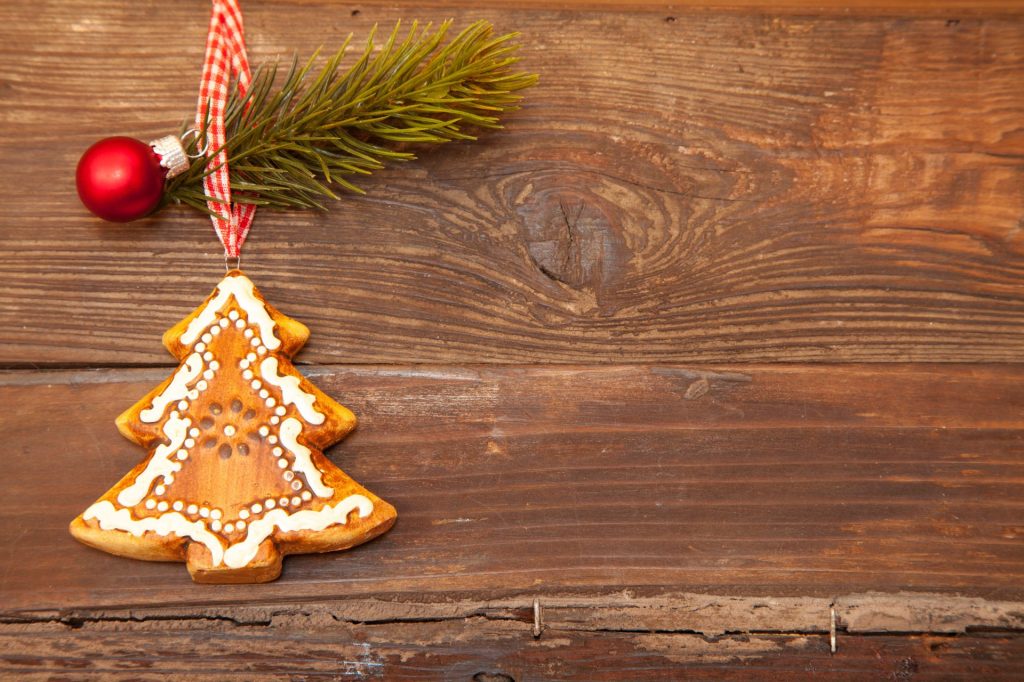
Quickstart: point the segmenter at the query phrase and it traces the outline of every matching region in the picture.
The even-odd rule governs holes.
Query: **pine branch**
[[[233,201],[277,208],[325,208],[324,200],[337,198],[331,185],[362,193],[350,177],[369,174],[391,161],[406,161],[416,157],[406,146],[476,139],[466,128],[500,128],[499,114],[518,108],[519,91],[535,83],[538,76],[513,70],[516,34],[493,37],[490,23],[477,21],[444,45],[451,24],[448,20],[435,29],[414,24],[401,40],[399,23],[378,49],[373,30],[357,60],[345,70],[339,68],[351,41],[351,35],[314,77],[313,68],[317,53],[302,65],[295,59],[277,89],[278,65],[258,68],[244,97],[239,97],[235,85],[225,113],[226,145]],[[164,202],[184,203],[208,213],[202,179],[215,169],[212,155],[196,160],[188,171],[168,182]],[[188,144],[190,154],[205,137],[205,129]]]

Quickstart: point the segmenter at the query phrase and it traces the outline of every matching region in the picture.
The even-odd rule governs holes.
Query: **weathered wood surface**
[[[220,625],[198,629],[127,628],[71,631],[61,627],[25,629],[22,634],[0,634],[0,647],[16,653],[0,653],[0,674],[25,682],[59,679],[121,679],[147,682],[180,679],[215,682],[238,679],[357,680],[463,680],[467,682],[514,682],[518,680],[571,680],[583,682],[672,681],[681,679],[796,680],[947,680],[952,679],[1019,680],[1024,653],[1024,638],[997,634],[962,637],[920,636],[843,637],[839,654],[830,655],[827,636],[781,635],[728,636],[714,640],[683,633],[587,632],[561,631],[535,641],[517,624],[474,619],[461,624],[412,623],[379,625],[316,622],[306,629]]]
[[[304,358],[317,363],[870,361],[1017,361],[1024,350],[1024,50],[1024,21],[1002,13],[899,18],[837,13],[775,16],[752,12],[545,11],[439,5],[390,6],[252,2],[246,4],[250,51],[255,61],[301,53],[395,19],[488,18],[501,30],[522,30],[524,64],[543,78],[505,130],[473,144],[451,146],[366,180],[367,198],[347,197],[328,216],[261,214],[244,258],[247,269],[272,300],[317,330]],[[42,3],[20,0],[0,5],[0,59],[4,64],[0,125],[0,330],[0,362],[25,367],[169,362],[153,339],[209,291],[222,266],[208,221],[184,209],[132,226],[106,227],[86,214],[73,194],[73,167],[80,152],[96,138],[114,133],[150,138],[176,128],[193,107],[207,18],[200,3]]]
[[[73,193],[73,165],[88,143],[111,133],[151,138],[176,128],[193,107],[206,27],[205,2],[0,2],[0,367],[21,367],[0,377],[0,679],[354,679],[535,680],[800,679],[830,673],[830,679],[1020,679],[1024,664],[1024,368],[1024,4],[1008,2],[781,3],[711,0],[712,11],[633,0],[493,2],[362,3],[245,1],[250,53],[255,61],[301,53],[400,19],[491,19],[500,30],[522,30],[524,64],[543,78],[504,132],[439,150],[365,181],[368,197],[345,197],[329,215],[260,213],[243,265],[274,304],[313,328],[304,371],[361,417],[360,429],[328,454],[349,473],[399,507],[399,523],[390,534],[344,556],[290,557],[277,584],[212,588],[192,585],[179,566],[121,560],[76,544],[66,524],[144,454],[117,434],[112,419],[166,376],[173,361],[158,344],[161,333],[203,299],[223,273],[218,248],[206,219],[181,209],[130,227],[103,226],[86,215]],[[541,635],[533,637],[535,598],[542,607]],[[839,651],[828,651],[833,611]]]
[[[745,367],[737,371],[698,372],[672,367],[316,368],[311,377],[326,392],[351,407],[362,420],[357,432],[327,453],[352,476],[397,506],[400,522],[388,535],[345,555],[288,558],[283,581],[263,586],[193,587],[179,565],[128,561],[80,546],[66,533],[66,524],[144,455],[111,426],[115,415],[167,375],[164,369],[7,374],[0,389],[3,414],[5,489],[0,509],[0,601],[6,613],[184,604],[251,603],[390,594],[443,600],[453,595],[553,594],[665,589],[718,594],[828,597],[851,592],[909,590],[1024,601],[1024,458],[1020,458],[1024,371],[1017,367],[909,366],[881,370],[870,367]]]

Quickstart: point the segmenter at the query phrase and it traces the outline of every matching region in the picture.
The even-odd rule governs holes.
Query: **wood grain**
[[[0,387],[0,431],[5,434],[5,490],[0,506],[0,601],[7,612],[184,604],[247,603],[367,596],[442,600],[456,595],[555,594],[633,590],[655,594],[667,589],[718,594],[827,597],[852,592],[906,590],[1024,600],[1023,461],[1020,455],[1024,374],[1019,367],[749,367],[711,372],[672,367],[317,368],[309,376],[325,392],[354,409],[361,427],[327,455],[351,476],[396,505],[401,520],[389,534],[340,557],[292,557],[279,583],[261,586],[192,587],[178,565],[123,560],[80,546],[66,533],[67,522],[144,455],[111,424],[118,413],[164,377],[166,369],[9,373]]]
[[[293,679],[314,680],[437,680],[475,682],[510,682],[534,680],[601,682],[695,679],[710,680],[821,679],[858,681],[868,679],[912,680],[954,679],[1017,680],[1024,661],[1024,637],[1002,634],[961,637],[921,636],[843,637],[839,654],[830,654],[826,636],[762,635],[726,636],[712,641],[696,635],[623,632],[581,633],[568,630],[534,641],[519,624],[476,619],[456,624],[413,623],[380,625],[325,623],[307,629],[244,627],[158,629],[78,630],[34,628],[11,634],[0,631],[0,658],[0,675],[28,682],[57,679],[164,680],[170,677],[200,681]]]
[[[365,181],[366,198],[346,197],[327,215],[261,213],[245,255],[245,267],[270,298],[314,330],[304,360],[316,363],[389,363],[853,361],[1018,361],[1024,348],[1024,133],[1024,23],[1009,15],[909,16],[690,11],[678,18],[649,12],[357,5],[249,2],[246,7],[251,55],[257,62],[311,49],[398,19],[490,18],[500,30],[522,30],[524,66],[541,73],[541,81],[501,133],[438,150]],[[209,223],[184,209],[133,226],[104,226],[87,216],[74,195],[71,171],[80,152],[97,137],[117,133],[149,138],[176,128],[193,106],[206,18],[191,2],[148,7],[113,1],[66,7],[20,0],[0,6],[0,55],[5,65],[0,94],[0,214],[0,362],[20,367],[170,363],[155,340],[207,292],[222,267]],[[168,25],[177,31],[170,50],[163,32]]]

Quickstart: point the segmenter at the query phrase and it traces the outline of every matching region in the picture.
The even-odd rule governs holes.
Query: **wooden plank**
[[[1024,24],[1010,16],[910,17],[691,12],[678,22],[650,12],[358,5],[339,7],[311,2],[247,4],[250,51],[257,61],[337,43],[342,34],[402,18],[490,18],[500,30],[522,30],[524,65],[543,77],[505,132],[437,151],[367,181],[368,198],[346,197],[329,216],[261,213],[244,262],[270,300],[314,329],[306,360],[322,363],[873,361],[1017,361],[1024,350],[1023,192]],[[9,365],[167,364],[157,339],[211,289],[222,268],[208,221],[182,209],[133,226],[106,227],[87,217],[74,196],[71,170],[80,151],[99,136],[122,133],[150,138],[174,129],[193,107],[207,17],[190,4],[78,3],[75,8],[21,0],[0,6],[0,55],[5,65],[0,140],[0,178],[5,197],[0,208],[0,361]],[[178,36],[169,50],[165,27]]]
[[[302,679],[470,680],[474,682],[511,682],[530,680],[671,680],[686,679],[789,680],[818,679],[824,674],[839,680],[888,679],[957,679],[967,676],[988,680],[1017,680],[1024,661],[1024,638],[1018,634],[959,636],[843,636],[838,653],[830,654],[827,635],[741,635],[713,639],[682,633],[552,631],[536,641],[522,623],[476,618],[452,623],[353,624],[334,621],[303,626],[238,626],[233,624],[139,623],[69,630],[65,626],[0,628],[0,675],[30,682],[57,678],[159,680],[171,677],[193,680],[276,679],[290,675]]]
[[[606,593],[626,586],[655,593],[666,589],[719,594],[827,597],[861,591],[902,589],[1020,600],[1024,597],[1024,527],[1021,523],[1023,369],[1018,366],[901,366],[744,367],[704,373],[676,367],[323,367],[309,370],[318,386],[356,411],[361,428],[329,454],[338,465],[399,509],[399,523],[388,535],[345,555],[288,558],[283,579],[274,585],[192,587],[182,566],[123,560],[77,545],[66,532],[65,524],[143,456],[112,427],[113,417],[167,375],[165,369],[8,373],[0,389],[6,491],[0,502],[0,602],[9,613],[54,609],[138,607],[166,604],[267,603],[284,600],[423,595],[442,600],[460,595]]]

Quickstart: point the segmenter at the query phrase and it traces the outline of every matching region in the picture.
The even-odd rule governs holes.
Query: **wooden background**
[[[358,413],[360,429],[328,454],[350,474],[399,508],[399,525],[379,540],[345,554],[288,558],[281,580],[264,586],[193,586],[183,566],[128,561],[77,545],[66,524],[143,456],[114,430],[113,419],[172,370],[159,336],[203,299],[224,271],[208,220],[182,208],[127,227],[104,225],[87,215],[73,192],[74,163],[91,141],[115,133],[149,139],[176,129],[194,105],[207,19],[206,0],[165,2],[8,0],[0,5],[0,318],[0,559],[0,676],[13,679],[247,679],[644,680],[834,676],[841,679],[1020,678],[1024,669],[1024,117],[1024,15],[1014,2],[873,4],[821,7],[822,3],[709,2],[687,7],[625,2],[419,3],[244,2],[252,60],[303,54],[398,19],[485,19],[523,34],[523,64],[542,78],[503,132],[436,150],[363,181],[368,197],[345,197],[327,215],[259,213],[242,265],[274,305],[311,327],[314,337],[299,359],[316,384]],[[544,621],[535,637],[534,600]]]

